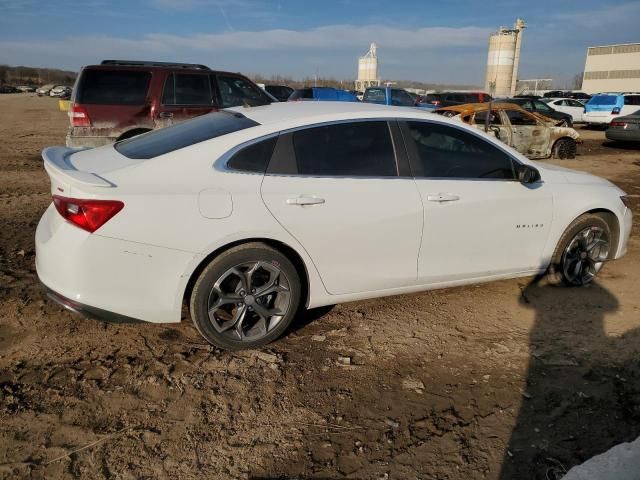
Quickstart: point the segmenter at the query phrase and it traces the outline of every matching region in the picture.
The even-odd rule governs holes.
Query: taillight
[[[625,128],[627,127],[627,123],[619,121],[613,121],[608,125],[615,127],[620,127]]]
[[[87,111],[85,107],[79,105],[73,104],[69,110],[69,115],[72,127],[84,127],[91,126],[91,122]]]
[[[91,233],[96,231],[120,211],[124,206],[123,202],[115,200],[100,200],[78,199],[64,197],[57,195],[53,195],[53,200],[55,207],[62,217],[71,223]]]
[[[613,114],[611,115],[617,114],[615,115],[620,114],[621,109],[619,108],[621,107],[614,107],[612,110],[611,114]]]

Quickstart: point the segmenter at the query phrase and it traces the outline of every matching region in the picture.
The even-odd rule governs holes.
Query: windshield
[[[255,121],[249,119],[240,113],[220,111],[201,116],[169,127],[153,131],[128,139],[117,142],[114,148],[121,154],[132,159],[149,159],[204,141],[258,125]]]

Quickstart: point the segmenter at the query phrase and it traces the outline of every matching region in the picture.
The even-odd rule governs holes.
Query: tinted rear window
[[[204,141],[258,125],[258,123],[238,113],[226,112],[216,112],[192,119],[163,129],[157,130],[129,139],[117,142],[115,146],[117,151],[128,158],[137,159],[149,159]]]
[[[151,76],[151,72],[145,71],[107,70],[94,70],[88,69],[83,72],[78,88],[76,102],[83,104],[130,105],[144,105]]]
[[[591,105],[615,105],[617,101],[617,96],[613,95],[596,95],[590,99],[588,103]]]

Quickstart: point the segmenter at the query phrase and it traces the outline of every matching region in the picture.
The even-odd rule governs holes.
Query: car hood
[[[544,172],[550,172],[553,178],[568,183],[573,184],[598,185],[618,188],[615,184],[603,178],[584,172],[549,164],[541,164],[536,161],[536,165]]]

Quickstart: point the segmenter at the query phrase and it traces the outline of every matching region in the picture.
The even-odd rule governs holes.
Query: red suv
[[[214,71],[203,65],[159,62],[116,60],[105,60],[99,65],[85,66],[80,73],[73,90],[69,112],[70,126],[66,139],[67,147],[96,147],[127,138],[223,108],[244,105],[256,106],[276,101],[247,78],[237,73]]]

